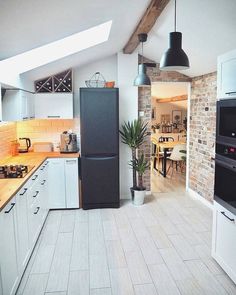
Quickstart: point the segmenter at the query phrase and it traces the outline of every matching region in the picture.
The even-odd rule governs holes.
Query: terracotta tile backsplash
[[[17,122],[17,134],[18,138],[21,137],[30,137],[32,144],[35,142],[52,142],[54,147],[55,151],[59,150],[60,134],[64,131],[71,130],[78,135],[79,131],[79,119],[65,119],[61,120],[55,119],[46,119],[44,120],[33,120],[27,121]]]
[[[0,158],[5,157],[11,155],[11,141],[16,139],[17,138],[16,129],[16,123],[10,122],[12,123],[0,123]]]

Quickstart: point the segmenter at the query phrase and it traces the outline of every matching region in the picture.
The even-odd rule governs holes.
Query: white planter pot
[[[135,206],[139,206],[143,204],[144,202],[144,200],[146,192],[145,190],[140,191],[138,190],[134,190],[134,194],[133,203]]]

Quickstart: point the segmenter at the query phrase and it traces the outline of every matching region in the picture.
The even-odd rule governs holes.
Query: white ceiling
[[[127,5],[127,0],[101,0],[97,1],[77,0],[57,1],[59,0],[43,0],[39,1],[27,0],[8,0],[6,1],[0,0],[0,18],[1,22],[0,29],[0,60],[7,58],[26,51],[49,43],[71,35],[105,22],[111,20],[113,21],[109,41],[62,60],[62,62],[67,64],[67,67],[80,65],[89,62],[94,59],[99,59],[105,56],[111,55],[121,50],[129,38],[132,33],[134,28],[144,12],[150,0],[129,0]]]
[[[170,98],[175,96],[186,95],[187,95],[188,91],[188,88],[187,83],[171,82],[155,82],[157,83],[152,83],[151,91],[151,95],[157,98]]]
[[[56,0],[43,0],[39,1],[25,0],[0,0],[0,60],[4,59],[48,43],[55,41],[109,20],[113,20],[109,41],[48,65],[47,69],[65,66],[65,68],[80,66],[116,53],[123,48],[148,5],[149,0],[101,0],[97,1],[75,0],[60,1]],[[177,0],[177,29],[183,33],[183,47],[190,59],[191,68],[183,73],[192,76],[205,74],[216,70],[216,59],[218,55],[236,48],[236,40],[235,36],[236,26],[236,0]],[[168,48],[168,33],[173,30],[173,0],[171,0],[150,33],[148,40],[144,47],[144,55],[158,62],[162,54]]]
[[[217,56],[231,50],[236,49],[236,0],[177,0],[177,31],[181,31],[183,35],[183,48],[190,60],[190,69],[181,72],[192,77],[216,71]],[[148,41],[144,48],[145,55],[159,62],[163,52],[167,50],[168,46],[168,35],[174,28],[174,1],[171,0],[157,21],[149,36]]]

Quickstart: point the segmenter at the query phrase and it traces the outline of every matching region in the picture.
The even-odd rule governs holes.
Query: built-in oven
[[[236,147],[236,99],[229,99],[227,100],[221,100],[217,102],[217,119],[216,138],[216,142],[221,143],[228,144],[232,145]]]
[[[214,199],[230,211],[236,215],[236,148],[230,146],[218,144],[216,146],[215,169],[215,180]]]

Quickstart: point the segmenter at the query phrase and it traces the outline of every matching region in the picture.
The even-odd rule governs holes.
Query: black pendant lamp
[[[139,41],[142,43],[142,57],[141,64],[138,65],[138,74],[134,81],[134,86],[144,87],[148,87],[152,84],[151,83],[150,79],[146,73],[146,66],[143,62],[143,43],[146,42],[147,38],[147,34],[145,33],[140,33],[142,34],[138,34]]]
[[[188,69],[190,66],[188,57],[182,48],[182,33],[176,31],[176,0],[175,1],[175,16],[174,21],[175,31],[170,33],[169,36],[169,48],[163,55],[160,62],[160,69],[164,71],[168,71],[183,70]]]

